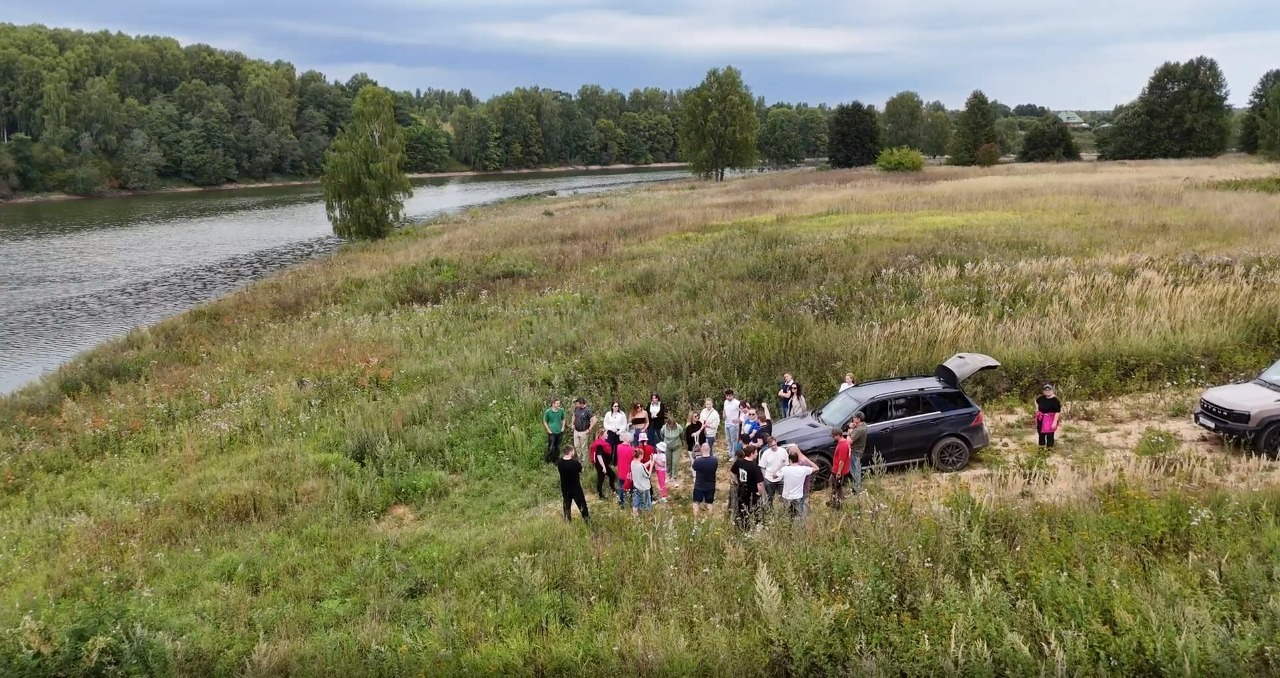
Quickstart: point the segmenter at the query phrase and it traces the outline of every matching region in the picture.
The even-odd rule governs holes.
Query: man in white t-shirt
[[[740,425],[740,403],[732,389],[726,389],[724,393],[725,397],[723,408],[723,421],[726,433],[725,438],[728,444],[728,449],[731,455],[738,448]]]
[[[702,425],[702,434],[705,438],[706,443],[712,451],[714,456],[714,444],[720,425],[720,417],[715,408],[713,400],[709,398],[704,401],[704,408],[699,415],[699,420]]]
[[[781,472],[788,462],[788,453],[778,446],[776,440],[771,435],[767,440],[767,446],[760,456],[759,461],[765,480],[765,490],[770,506],[774,503],[775,496],[782,493],[783,487]]]
[[[780,471],[783,487],[782,495],[790,516],[802,518],[807,515],[807,497],[804,492],[806,479],[818,469],[817,465],[802,455],[798,447],[793,445],[789,449],[788,459],[790,463]]]

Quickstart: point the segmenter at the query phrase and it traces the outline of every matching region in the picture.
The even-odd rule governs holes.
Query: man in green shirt
[[[556,463],[560,455],[559,451],[561,439],[564,429],[566,414],[561,405],[561,401],[557,398],[552,400],[550,407],[544,411],[543,420],[547,435],[546,463]]]

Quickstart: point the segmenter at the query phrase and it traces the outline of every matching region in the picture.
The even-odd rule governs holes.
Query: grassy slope
[[[776,528],[746,540],[720,524],[694,535],[683,506],[636,525],[601,504],[592,531],[557,524],[553,481],[539,465],[537,412],[548,395],[638,399],[654,387],[683,404],[733,385],[753,399],[768,393],[777,374],[794,370],[819,402],[846,370],[865,378],[927,369],[956,350],[988,351],[1007,366],[979,388],[986,398],[1028,393],[1045,378],[1059,382],[1068,398],[1099,397],[1237,376],[1273,359],[1280,326],[1278,197],[1200,190],[1203,181],[1264,175],[1262,166],[1233,162],[930,170],[913,178],[842,172],[777,175],[713,185],[690,183],[612,195],[512,204],[462,215],[301,268],[90,353],[46,382],[0,402],[1,614],[6,671],[87,673],[118,665],[160,672],[310,674],[325,665],[361,672],[515,671],[657,671],[978,670],[1027,673],[1065,664],[1086,671],[1280,671],[1277,500],[1272,490],[1243,494],[1197,485],[1175,491],[1120,479],[1066,505],[984,501],[958,489],[923,505],[882,491],[840,517],[822,513],[803,531]]]

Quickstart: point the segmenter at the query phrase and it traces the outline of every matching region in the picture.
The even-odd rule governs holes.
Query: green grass
[[[772,175],[717,185],[690,183],[613,195],[516,202],[449,218],[294,270],[99,349],[0,403],[0,634],[0,673],[20,675],[370,675],[474,673],[772,674],[1086,673],[1263,675],[1280,671],[1276,491],[1268,481],[1246,490],[1179,477],[1171,484],[1111,480],[1065,501],[994,501],[955,485],[923,498],[893,488],[932,481],[928,475],[871,479],[872,496],[838,517],[820,507],[804,529],[776,524],[749,538],[718,520],[694,532],[683,490],[674,505],[639,523],[596,501],[593,528],[560,524],[554,478],[541,464],[537,417],[547,397],[637,400],[658,389],[677,410],[732,384],[751,401],[767,396],[781,371],[796,372],[818,405],[848,370],[862,379],[924,370],[958,350],[987,351],[1005,366],[973,387],[982,399],[1022,402],[1050,379],[1068,401],[1203,384],[1251,373],[1273,360],[1280,337],[1280,241],[1269,196],[1188,189],[1186,179],[1257,173],[1254,164],[1220,162],[928,170],[911,177],[840,171]],[[1010,472],[1053,475],[1053,461],[1028,457]]]
[[[1280,176],[1261,178],[1226,180],[1213,183],[1213,187],[1220,190],[1241,191],[1252,191],[1275,194],[1280,192]]]

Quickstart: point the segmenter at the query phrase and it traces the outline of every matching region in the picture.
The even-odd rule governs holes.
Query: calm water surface
[[[340,244],[327,221],[319,187],[274,188],[148,195],[134,197],[0,206],[0,394],[7,393],[53,369],[90,347],[227,293],[248,282],[304,260],[328,254]],[[551,190],[564,194],[598,192],[687,177],[684,171],[619,171],[441,179],[417,183],[404,212],[413,219],[423,219],[506,198]]]

